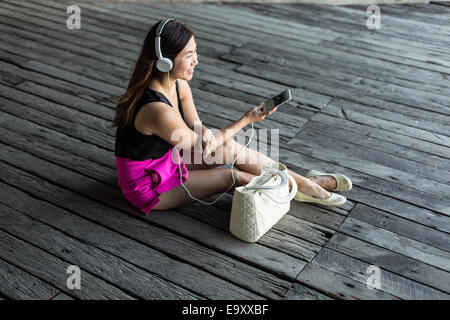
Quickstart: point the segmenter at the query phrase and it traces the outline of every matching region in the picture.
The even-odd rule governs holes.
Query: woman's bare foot
[[[328,176],[315,176],[309,177],[309,179],[319,185],[323,188],[327,190],[333,190],[337,187],[337,183],[336,179],[332,176],[326,175]]]

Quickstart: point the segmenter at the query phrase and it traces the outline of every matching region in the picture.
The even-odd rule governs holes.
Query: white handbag
[[[235,188],[232,203],[232,207],[230,221],[230,231],[233,235],[242,240],[248,242],[255,242],[278,222],[290,209],[290,202],[295,196],[297,192],[297,185],[292,176],[288,174],[287,167],[280,163],[276,162],[272,162],[261,169],[262,174],[252,179],[247,185]],[[292,189],[289,193],[289,186],[288,179],[292,184]]]

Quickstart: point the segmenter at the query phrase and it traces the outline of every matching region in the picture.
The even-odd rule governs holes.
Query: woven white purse
[[[290,209],[290,202],[295,196],[297,192],[297,185],[292,176],[288,174],[287,167],[279,162],[272,162],[261,169],[262,174],[252,179],[247,185],[235,188],[232,204],[230,223],[230,231],[233,235],[242,240],[248,242],[255,242],[278,222]],[[289,193],[289,179],[293,185],[292,189]]]

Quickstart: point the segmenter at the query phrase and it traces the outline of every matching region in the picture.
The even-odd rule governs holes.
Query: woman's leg
[[[230,169],[223,169],[191,170],[189,172],[188,179],[185,183],[185,185],[193,197],[200,199],[208,197],[212,195],[225,192],[232,184],[233,182]],[[159,195],[160,197],[160,202],[151,210],[166,210],[178,207],[196,201],[191,198],[181,185]],[[246,185],[255,175],[235,169],[234,172],[235,184],[231,190],[238,186]]]
[[[257,151],[244,146],[240,144],[233,139],[229,139],[222,147],[223,157],[222,161],[227,161],[227,163],[231,163],[241,149],[244,148],[239,154],[234,166],[242,171],[257,175],[261,174],[261,168],[273,160],[263,154]],[[326,188],[331,190],[336,187],[336,180],[330,176],[317,177],[309,179],[297,174],[289,169],[288,172],[294,179],[297,183],[299,191],[314,197],[325,199],[329,198],[332,195],[323,188]]]

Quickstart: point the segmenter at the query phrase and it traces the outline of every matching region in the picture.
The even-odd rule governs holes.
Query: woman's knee
[[[256,175],[243,171],[239,170],[235,168],[233,170],[233,174],[235,178],[235,187],[240,186],[242,186],[248,184],[255,176]],[[230,175],[231,173],[231,169],[229,169],[230,171]]]
[[[230,138],[223,145],[223,154],[224,164],[230,164],[236,159],[234,158],[238,155],[239,147],[243,148],[234,139]]]

